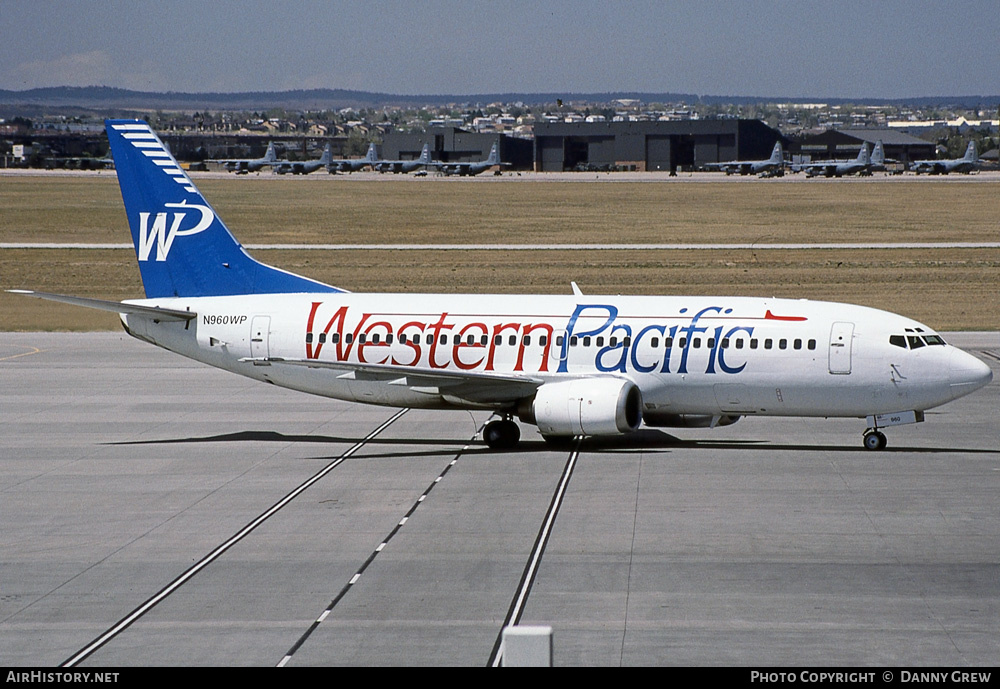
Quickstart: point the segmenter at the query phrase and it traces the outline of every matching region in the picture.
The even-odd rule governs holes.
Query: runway
[[[506,622],[552,625],[556,665],[889,666],[974,666],[1000,663],[1000,397],[1000,333],[953,334],[947,338],[991,364],[996,378],[987,388],[927,414],[927,423],[888,429],[889,449],[875,454],[861,449],[862,420],[749,419],[723,429],[645,430],[619,441],[549,447],[526,425],[518,452],[492,452],[475,435],[488,414],[387,409],[310,397],[219,372],[116,333],[1,333],[0,340],[0,657],[8,666],[134,666],[491,665],[497,661],[499,633]]]

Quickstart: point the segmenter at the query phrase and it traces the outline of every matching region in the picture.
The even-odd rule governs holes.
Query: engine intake
[[[586,378],[544,384],[537,391],[534,397],[519,407],[518,413],[521,420],[538,426],[540,432],[545,436],[606,435],[619,435],[637,430],[642,421],[642,397],[639,388],[631,381],[615,378]]]

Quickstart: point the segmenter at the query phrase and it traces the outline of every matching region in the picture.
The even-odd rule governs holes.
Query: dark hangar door
[[[674,172],[679,169],[693,169],[694,163],[695,141],[693,136],[683,135],[672,135],[668,136],[648,136],[646,140],[646,170],[667,170]]]
[[[677,136],[673,138],[671,167],[672,171],[680,170],[690,171],[694,169],[695,157],[695,139],[691,136]]]
[[[648,136],[646,139],[646,171],[666,170],[670,170],[671,152],[672,148],[671,143],[671,137],[667,136]]]
[[[589,143],[587,137],[566,137],[565,141],[564,158],[563,164],[565,170],[571,170],[586,167],[589,162]]]

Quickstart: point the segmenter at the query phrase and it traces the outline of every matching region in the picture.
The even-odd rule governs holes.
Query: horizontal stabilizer
[[[130,314],[154,317],[161,321],[188,321],[197,317],[197,313],[192,311],[184,311],[105,300],[91,298],[70,296],[27,290],[7,290],[8,292],[78,306],[123,314]]]

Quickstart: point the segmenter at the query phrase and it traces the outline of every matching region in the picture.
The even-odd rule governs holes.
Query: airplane
[[[338,172],[351,172],[358,171],[369,165],[375,170],[375,165],[379,162],[375,144],[370,142],[365,158],[359,159],[335,159],[330,161],[327,165],[327,169],[330,174],[334,174]]]
[[[868,168],[866,172],[860,173],[863,175],[870,175],[874,172],[883,172],[887,171],[886,163],[896,161],[888,161],[885,156],[884,152],[884,148],[882,140],[877,140],[875,146],[872,151]]]
[[[856,159],[852,161],[843,161],[831,160],[796,164],[792,167],[794,171],[805,171],[808,177],[822,176],[829,177],[840,177],[847,175],[867,173],[871,162],[871,155],[866,141],[862,146]]]
[[[417,159],[409,160],[379,160],[373,164],[374,169],[382,173],[388,172],[399,173],[407,173],[415,171],[422,167],[425,169],[430,166],[435,166],[435,162],[431,158],[429,144],[424,144],[420,155]]]
[[[492,411],[494,416],[481,430],[484,443],[495,450],[515,447],[521,436],[515,417],[536,427],[544,440],[560,442],[579,436],[627,436],[642,427],[718,427],[752,416],[867,418],[863,447],[878,451],[888,444],[882,428],[924,421],[924,412],[973,392],[991,382],[992,370],[977,358],[947,343],[931,328],[907,317],[872,308],[840,303],[773,298],[718,296],[621,296],[584,294],[574,282],[569,295],[409,294],[354,293],[256,261],[245,251],[150,127],[141,120],[107,120],[106,125],[146,297],[120,302],[20,290],[21,294],[118,313],[127,334],[192,359],[263,382],[330,398],[394,407]]]
[[[979,168],[979,157],[975,141],[970,141],[963,157],[958,159],[924,160],[913,161],[911,168],[918,175],[924,172],[931,174],[947,174],[954,172],[968,174]]]
[[[44,159],[45,167],[47,170],[55,169],[101,170],[107,167],[112,163],[105,157],[101,158],[81,157],[49,157]]]
[[[450,175],[455,174],[465,176],[470,176],[477,175],[493,167],[500,166],[500,167],[511,164],[501,162],[499,157],[498,144],[494,143],[491,148],[489,156],[485,160],[474,162],[438,163],[437,166],[443,174]],[[499,169],[496,174],[500,174]]]
[[[780,141],[776,142],[769,159],[753,161],[732,161],[716,163],[706,163],[705,167],[724,171],[728,175],[737,174],[744,175],[757,174],[762,177],[783,176],[784,172],[784,162],[782,146]]]
[[[267,166],[273,166],[279,163],[275,151],[273,142],[269,142],[265,155],[261,158],[253,159],[210,159],[205,162],[223,164],[228,172],[234,172],[237,174],[245,174],[258,171]]]
[[[277,174],[309,174],[321,168],[329,166],[332,161],[332,154],[329,142],[325,147],[323,153],[320,158],[316,160],[300,161],[279,161],[274,164],[274,169]]]

